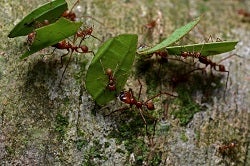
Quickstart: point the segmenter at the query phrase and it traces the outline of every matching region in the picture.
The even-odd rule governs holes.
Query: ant
[[[226,156],[231,157],[234,155],[235,151],[235,149],[238,145],[236,141],[231,141],[231,142],[224,145],[222,145],[218,148],[218,152],[224,157]]]
[[[140,80],[138,80],[140,87],[139,92],[138,99],[135,98],[133,91],[130,87],[128,91],[121,91],[118,97],[120,101],[121,101],[126,104],[128,104],[131,106],[129,107],[125,107],[114,111],[104,116],[108,116],[115,112],[120,111],[127,110],[128,108],[132,108],[133,105],[138,109],[141,116],[143,120],[146,127],[146,133],[147,131],[147,123],[143,114],[144,113],[146,113],[143,111],[143,107],[146,107],[146,109],[151,110],[155,110],[155,107],[153,102],[151,101],[155,98],[161,95],[165,94],[174,97],[178,97],[174,95],[166,92],[161,92],[150,98],[144,102],[145,101],[139,101],[140,99],[141,92],[142,88],[142,84],[141,84]],[[155,118],[154,118],[149,115],[148,116],[156,121]]]
[[[148,24],[147,24],[143,26],[149,30],[151,30],[156,27],[157,23],[157,21],[155,20],[150,21]]]
[[[67,55],[68,55],[71,50],[71,53],[68,61],[66,65],[62,74],[62,76],[60,80],[60,81],[59,85],[61,83],[63,76],[71,60],[72,55],[74,51],[78,53],[91,53],[95,54],[94,53],[93,51],[89,51],[88,47],[85,45],[79,46],[81,45],[77,46],[72,45],[69,41],[64,40],[54,45],[52,45],[52,47],[56,47],[55,48],[52,53],[53,53],[55,49],[67,50],[67,53],[62,55],[61,58],[61,65],[62,63],[62,58]]]
[[[227,72],[229,76],[229,71],[226,70],[224,65],[219,64],[212,61],[205,56],[204,56],[199,52],[190,52],[188,51],[184,52],[182,51],[180,55],[181,56],[185,58],[190,57],[198,58],[199,62],[206,65],[205,68],[210,65],[210,67],[217,71],[223,72]],[[229,58],[228,56],[227,58]],[[224,58],[223,60],[225,60]]]
[[[102,41],[100,39],[92,35],[93,29],[93,25],[92,27],[88,27],[85,29],[81,30],[76,33],[74,37],[74,41],[78,38],[82,37],[80,38],[82,38],[79,45],[81,45],[82,41],[86,39],[88,35],[89,36],[90,36],[100,41]]]
[[[63,12],[63,14],[61,16],[68,19],[72,21],[76,21],[76,15],[72,10],[76,5],[77,4],[79,3],[79,0],[77,0],[72,7],[71,10],[67,10]]]
[[[69,41],[64,40],[54,45],[51,46],[54,47],[57,49],[62,49],[60,50],[66,49],[67,51],[67,53],[61,56],[61,61],[62,63],[62,58],[67,55],[68,55],[71,50],[72,54],[74,51],[78,53],[93,53],[93,51],[89,51],[88,47],[85,45],[80,46],[76,46],[72,45]]]
[[[106,86],[109,91],[116,91],[116,79],[114,78],[114,74],[111,68],[107,68],[105,71],[101,60],[100,58],[100,62],[102,66],[104,74],[107,75],[108,79],[108,83],[107,86]],[[117,69],[117,66],[116,67]],[[115,70],[116,72],[116,69]]]
[[[34,32],[29,33],[26,40],[26,44],[29,46],[32,45],[33,41],[34,42],[36,34],[35,30]]]
[[[34,30],[33,32],[29,33],[27,37],[26,42],[28,46],[32,45],[32,43],[33,43],[35,39],[36,33]],[[34,25],[35,29],[38,28],[48,25],[49,25],[49,21],[48,20],[44,20],[43,23],[41,23],[37,21],[35,23],[35,27]]]
[[[236,12],[238,12],[238,14],[243,16],[244,17],[250,17],[250,13],[243,9],[240,9]]]
[[[143,25],[143,28],[146,29],[146,34],[144,38],[144,40],[153,40],[155,36],[154,35],[155,30],[158,38],[159,35],[159,40],[161,40],[161,37],[163,33],[163,30],[161,22],[162,18],[162,14],[161,11],[157,11],[157,16],[158,14],[157,18],[149,20],[147,24]],[[150,16],[152,15],[151,13]]]
[[[209,59],[205,56],[202,55],[201,52],[193,52],[195,51],[191,52],[187,51],[185,52],[181,52],[181,54],[180,55],[185,58],[189,57],[198,58],[199,62],[206,65],[205,66],[203,69],[204,69],[208,66],[210,65],[210,68],[216,70],[214,71],[225,72],[227,73],[226,87],[227,89],[227,84],[229,75],[229,71],[225,69],[225,66],[221,64],[217,63],[214,62]],[[220,62],[232,56],[231,54],[229,57],[225,58],[222,60]]]

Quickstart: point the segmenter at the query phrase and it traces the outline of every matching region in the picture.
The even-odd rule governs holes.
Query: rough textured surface
[[[34,1],[7,1],[0,0],[1,15],[0,20],[1,31],[0,62],[0,165],[144,165],[245,165],[250,164],[249,126],[250,122],[250,94],[249,90],[250,72],[250,22],[237,14],[237,10],[249,6],[249,1],[239,0],[225,1],[186,1],[182,0],[154,1],[96,1],[81,2],[75,9],[78,15],[90,15],[104,23],[100,24],[92,19],[83,18],[89,26],[94,25],[94,36],[103,39],[122,33],[137,33],[141,44],[152,45],[170,34],[174,29],[183,25],[204,12],[204,17],[200,24],[181,43],[190,42],[189,38],[201,43],[212,34],[214,39],[230,40],[239,39],[239,43],[234,51],[223,55],[215,56],[214,61],[235,53],[242,57],[234,56],[222,62],[230,72],[229,80],[225,99],[223,96],[226,77],[218,77],[217,81],[205,75],[200,74],[198,78],[203,79],[200,87],[193,86],[198,84],[194,78],[184,83],[188,88],[192,87],[193,110],[198,109],[191,120],[183,126],[181,120],[176,117],[178,102],[170,103],[169,112],[165,112],[165,117],[161,114],[157,114],[162,120],[157,122],[154,138],[150,139],[145,135],[143,122],[138,114],[132,112],[121,114],[115,114],[104,118],[104,114],[121,106],[120,102],[116,101],[104,108],[97,107],[85,90],[84,85],[85,72],[92,55],[75,55],[68,67],[60,85],[59,83],[63,69],[58,61],[61,52],[57,51],[55,56],[50,55],[43,57],[44,52],[48,52],[52,50],[45,50],[29,57],[24,62],[17,59],[26,48],[23,44],[26,37],[11,39],[7,38],[8,33],[18,21],[35,7],[47,1]],[[143,83],[142,98],[146,98],[146,93],[153,94],[155,90],[147,80],[149,74],[145,76],[141,75]],[[223,155],[218,152],[218,148],[231,142],[237,140],[237,145],[229,155]],[[143,26],[154,19],[159,19],[153,32],[148,32]],[[85,44],[95,51],[100,43],[96,39],[88,38]],[[166,83],[167,78],[166,74],[157,79],[164,88],[169,87]],[[128,82],[128,87],[138,87],[137,81],[131,78]],[[164,108],[159,105],[160,101],[156,100],[158,113]],[[214,72],[215,76],[224,76],[223,73]],[[150,132],[153,127],[149,121]],[[136,75],[136,68],[132,74]],[[158,64],[153,64],[157,69]]]

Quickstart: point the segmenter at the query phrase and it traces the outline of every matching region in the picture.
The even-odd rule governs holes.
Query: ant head
[[[189,53],[185,51],[181,51],[181,56],[185,58],[187,58],[188,54]]]
[[[196,57],[198,57],[202,56],[201,53],[202,52],[196,52]]]
[[[230,146],[233,147],[237,146],[237,142],[235,141],[234,141],[230,143]]]
[[[119,97],[119,98],[122,102],[130,104],[131,102],[131,94],[127,91],[121,91]]]
[[[108,68],[106,70],[106,74],[110,76],[112,75],[112,69]]]
[[[87,30],[86,28],[87,34],[91,35],[93,31],[93,26],[89,27]]]
[[[44,21],[44,25],[49,25],[49,21],[45,19]]]
[[[27,40],[27,44],[30,45],[33,43],[36,35],[36,32],[31,32],[33,33],[28,34]]]
[[[157,55],[163,58],[167,58],[168,54],[167,51],[159,51],[155,52],[156,54]]]
[[[72,21],[75,21],[76,19],[76,14],[73,12],[69,10],[66,10],[62,15],[62,17],[64,17]]]
[[[152,100],[150,100],[145,103],[145,104],[148,110],[154,110],[155,108],[153,103]]]

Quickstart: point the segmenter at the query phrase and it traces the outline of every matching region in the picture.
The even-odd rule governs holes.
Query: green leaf
[[[49,25],[35,30],[35,39],[31,46],[30,46],[28,51],[23,54],[20,58],[23,59],[32,54],[42,49],[55,44],[65,39],[66,38],[71,36],[75,34],[82,24],[81,22],[75,22],[69,21],[69,20],[64,18],[60,18],[59,20],[54,23]]]
[[[123,88],[128,78],[135,56],[138,38],[138,36],[133,34],[124,34],[110,39],[103,44],[99,49],[92,61],[88,69],[86,77],[86,88],[93,98],[99,105],[103,105],[112,100],[117,96],[116,92],[120,92]],[[115,80],[116,86],[116,91],[110,91],[107,87],[109,81],[108,76],[104,73],[107,68],[112,69]]]
[[[166,47],[166,49],[169,55],[180,55],[182,51],[183,52],[185,51],[194,52],[199,52],[204,56],[209,56],[224,53],[233,50],[238,42],[239,41],[222,41],[222,42],[204,43],[200,44],[186,45],[180,46],[176,46]]]
[[[201,16],[200,16],[193,21],[180,28],[176,29],[168,38],[164,40],[160,43],[151,48],[147,48],[138,50],[137,51],[138,54],[143,55],[151,54],[162,49],[164,49],[168,46],[174,43],[179,40],[190,31],[197,25],[201,18]]]
[[[32,32],[33,32],[35,28],[36,30],[37,24],[43,24],[44,21],[47,20],[51,23],[55,22],[61,16],[64,11],[68,9],[67,4],[65,1],[66,0],[56,0],[51,2],[50,2],[43,5],[34,10],[20,21],[11,31],[8,36],[10,38],[16,37],[19,36],[23,36],[27,35]]]

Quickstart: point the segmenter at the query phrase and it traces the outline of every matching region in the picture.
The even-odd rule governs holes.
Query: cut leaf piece
[[[43,24],[45,20],[48,20],[49,23],[52,23],[56,21],[61,16],[64,11],[68,9],[67,4],[65,1],[66,0],[57,0],[50,2],[43,5],[34,10],[20,21],[11,31],[8,36],[10,38],[16,37],[19,36],[23,36],[27,35],[35,30],[39,24]]]
[[[180,28],[176,29],[168,38],[164,40],[160,43],[151,48],[146,48],[138,50],[137,51],[138,54],[143,55],[151,54],[162,49],[164,49],[168,46],[174,43],[179,40],[190,31],[197,25],[201,18],[201,16],[200,16],[193,21]]]
[[[93,59],[88,69],[86,77],[86,88],[96,102],[100,105],[106,104],[108,102],[114,99],[118,93],[122,90],[129,76],[131,69],[135,56],[138,38],[138,36],[133,34],[123,34],[108,40],[101,46],[96,54]],[[110,91],[107,87],[109,79],[105,72],[107,68],[111,69],[113,73],[113,77],[115,78],[116,91]]]
[[[51,46],[75,34],[82,24],[81,22],[75,22],[69,21],[69,20],[64,18],[60,18],[59,20],[54,23],[49,25],[35,30],[35,39],[31,46],[30,46],[28,51],[23,54],[20,58],[22,59],[36,52],[49,46]]]
[[[238,42],[239,41],[222,41],[222,42],[204,43],[200,44],[186,45],[180,46],[176,46],[166,47],[166,49],[169,55],[180,55],[182,51],[183,52],[187,51],[192,52],[199,52],[204,56],[209,56],[224,53],[233,50]]]

